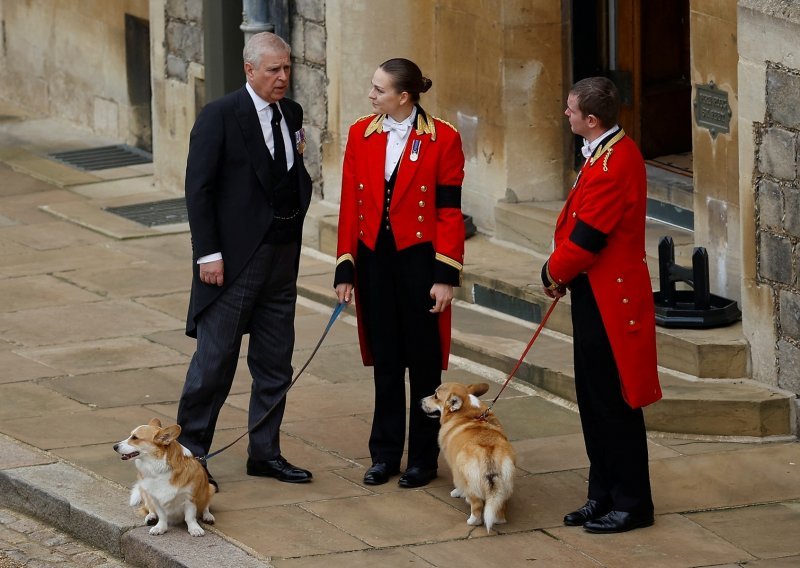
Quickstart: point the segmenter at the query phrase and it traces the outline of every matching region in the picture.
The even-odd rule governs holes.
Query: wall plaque
[[[696,124],[709,130],[714,139],[718,133],[728,133],[732,112],[728,102],[728,91],[720,90],[713,81],[707,84],[695,84],[696,96],[693,104]]]

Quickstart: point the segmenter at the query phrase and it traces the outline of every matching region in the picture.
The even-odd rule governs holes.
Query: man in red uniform
[[[563,523],[597,533],[615,533],[652,525],[654,518],[649,477],[647,442],[642,407],[661,399],[657,370],[654,306],[651,284],[645,256],[646,175],[643,159],[634,142],[618,127],[619,95],[613,83],[602,76],[581,80],[570,89],[565,112],[573,133],[584,137],[583,155],[586,159],[556,224],[553,253],[543,267],[541,276],[546,294],[553,299],[571,292],[576,392],[587,454],[590,461],[588,500],[581,508],[566,515]]]

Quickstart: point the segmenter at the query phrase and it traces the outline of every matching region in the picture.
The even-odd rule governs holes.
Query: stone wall
[[[743,330],[751,346],[753,378],[800,394],[800,181],[798,172],[800,145],[800,108],[797,104],[797,94],[800,90],[800,52],[797,48],[800,35],[800,4],[791,0],[738,0],[738,15],[740,101],[739,114],[739,182],[742,235],[742,288]]]
[[[140,110],[131,101],[131,81],[150,81],[147,67],[140,67],[138,76],[130,69],[126,41],[126,15],[138,18],[146,30],[148,18],[148,0],[122,0],[111,2],[103,0],[28,0],[28,1],[0,1],[0,97],[40,115],[58,117],[108,138],[136,144],[150,137],[149,115],[143,121]]]
[[[414,60],[433,82],[432,89],[421,97],[421,104],[427,111],[454,124],[461,132],[466,158],[462,206],[484,232],[495,232],[495,207],[499,201],[524,202],[563,199],[573,179],[566,148],[570,138],[563,119],[564,83],[564,2],[553,0],[506,0],[497,3],[480,0],[370,0],[340,0],[326,3],[328,78],[328,136],[323,142],[326,201],[339,202],[342,160],[349,126],[359,117],[373,111],[367,98],[373,72],[382,61],[396,56]]]
[[[291,12],[290,17],[293,68],[292,75],[292,97],[304,107],[304,125],[307,141],[304,161],[314,184],[314,193],[316,197],[324,197],[322,170],[322,143],[327,134],[328,107],[327,92],[326,57],[325,0],[296,0],[290,3]]]
[[[763,122],[754,125],[757,152],[756,177],[756,219],[758,267],[757,276],[758,282],[773,289],[776,320],[777,346],[777,385],[800,394],[800,256],[800,183],[798,179],[798,149],[800,145],[800,109],[797,105],[797,95],[800,91],[800,70],[788,68],[774,63],[768,63],[766,73],[766,115]]]

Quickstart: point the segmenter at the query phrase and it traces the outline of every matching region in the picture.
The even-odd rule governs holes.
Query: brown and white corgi
[[[175,524],[184,520],[192,537],[206,534],[197,522],[198,512],[205,523],[213,524],[215,519],[209,510],[209,503],[216,490],[210,483],[205,469],[177,439],[181,430],[179,424],[163,428],[159,420],[155,417],[146,425],[139,426],[132,431],[130,437],[114,445],[114,450],[121,454],[122,461],[133,460],[138,470],[138,479],[131,491],[130,506],[142,505],[147,525],[153,525],[149,532],[152,536],[165,533],[169,524]]]
[[[488,408],[477,397],[488,392],[489,386],[484,383],[465,385],[457,383],[442,383],[433,395],[423,398],[421,402],[423,410],[429,415],[439,413],[440,419],[439,445],[452,472],[454,487],[451,497],[463,497],[471,507],[471,515],[467,521],[469,525],[485,524],[488,533],[494,524],[505,523],[506,504],[513,491],[515,467],[515,453],[497,418],[490,412],[483,414]]]

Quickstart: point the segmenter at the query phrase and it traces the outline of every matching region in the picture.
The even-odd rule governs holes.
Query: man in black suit
[[[182,428],[180,442],[199,457],[209,453],[218,414],[230,390],[238,360],[242,334],[250,333],[247,361],[253,377],[248,420],[251,428],[277,403],[269,419],[249,434],[247,473],[295,483],[311,481],[312,473],[292,465],[281,454],[278,434],[286,402],[279,395],[291,381],[296,290],[303,220],[311,200],[311,181],[303,163],[304,138],[302,106],[285,97],[291,70],[290,46],[277,35],[262,32],[249,39],[243,51],[246,86],[204,106],[191,132],[185,187],[192,241],[194,274],[186,331],[198,344],[188,370],[178,410],[178,422]]]

